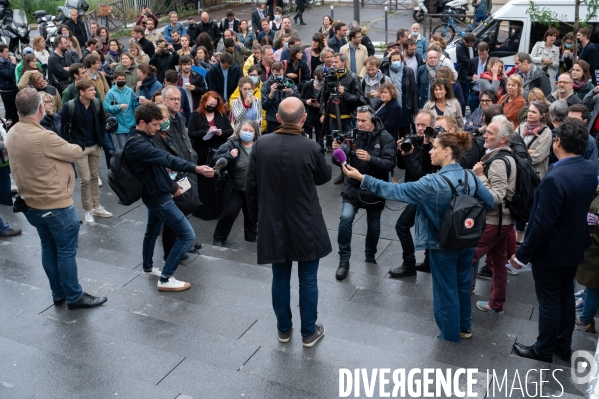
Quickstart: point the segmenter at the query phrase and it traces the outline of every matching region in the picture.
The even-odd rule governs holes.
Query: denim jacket
[[[361,187],[369,190],[377,196],[388,199],[418,205],[415,223],[415,246],[416,250],[429,249],[441,249],[437,236],[440,224],[443,219],[445,211],[452,197],[451,189],[440,174],[446,176],[456,187],[459,181],[464,179],[464,170],[458,163],[447,165],[435,174],[429,174],[414,182],[399,184],[386,183],[365,174]],[[492,195],[472,172],[468,171],[467,176],[471,194],[485,205],[486,210],[492,209],[494,202]],[[455,189],[460,195],[464,193],[464,189],[461,185]]]

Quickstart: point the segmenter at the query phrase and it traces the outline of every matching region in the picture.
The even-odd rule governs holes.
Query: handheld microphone
[[[344,166],[348,166],[347,161],[347,157],[343,150],[339,148],[333,151],[333,156],[338,162]]]
[[[217,161],[214,168],[215,169],[215,173],[219,174],[221,170],[226,167],[228,163],[227,159],[223,158],[221,158],[217,160]]]

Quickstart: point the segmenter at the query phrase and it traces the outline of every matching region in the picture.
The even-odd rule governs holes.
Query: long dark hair
[[[213,54],[215,49],[212,40],[208,34],[209,33],[203,32],[197,37],[196,42],[196,46],[198,47],[203,46],[206,50],[210,58]]]

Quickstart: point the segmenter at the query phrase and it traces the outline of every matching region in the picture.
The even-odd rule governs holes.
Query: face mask
[[[254,84],[258,84],[259,80],[259,78],[260,77],[256,76],[251,75],[250,77],[251,79]]]
[[[125,86],[126,85],[126,81],[118,81],[117,80],[116,85],[121,88]]]
[[[275,15],[275,20],[281,20],[281,16],[279,15]]]
[[[418,36],[419,32],[415,31],[411,31],[412,36]]]
[[[178,173],[176,172],[170,172],[169,175],[171,179],[171,180],[175,180],[177,176]]]
[[[240,139],[244,142],[250,142],[252,141],[254,137],[254,133],[252,132],[246,131],[242,131],[240,134]]]
[[[564,45],[566,49],[571,49],[573,47],[573,43],[565,43],[565,45]]]
[[[216,109],[216,107],[214,106],[206,106],[206,111],[210,113],[213,113]]]
[[[69,36],[68,32],[67,34],[62,34],[62,37],[66,38],[70,37]]]
[[[167,120],[161,123],[160,126],[160,130],[163,131],[167,131],[170,127],[170,121],[168,118]]]
[[[399,66],[400,68],[402,62],[400,61],[392,61],[391,63],[392,67],[397,68],[395,69],[399,69]]]
[[[324,83],[324,81],[320,81],[316,80],[314,81],[314,85],[318,86],[322,86]]]

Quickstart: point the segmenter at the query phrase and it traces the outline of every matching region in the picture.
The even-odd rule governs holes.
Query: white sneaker
[[[513,267],[509,261],[506,265],[507,269],[508,269],[508,273],[511,275],[516,275],[518,274],[518,270]]]
[[[86,211],[85,214],[85,218],[84,218],[86,223],[95,223],[94,215],[92,211]]]
[[[187,290],[191,287],[190,283],[176,280],[172,275],[167,282],[163,283],[159,280],[157,284],[158,291],[169,291],[174,292]]]
[[[92,213],[96,216],[107,218],[109,218],[113,216],[112,213],[108,212],[104,207],[100,205],[99,207],[94,209]]]
[[[154,267],[149,271],[144,270],[144,274],[148,276],[161,276],[161,270],[156,267]]]
[[[101,178],[98,176],[98,183],[99,187],[102,187],[103,185]]]

